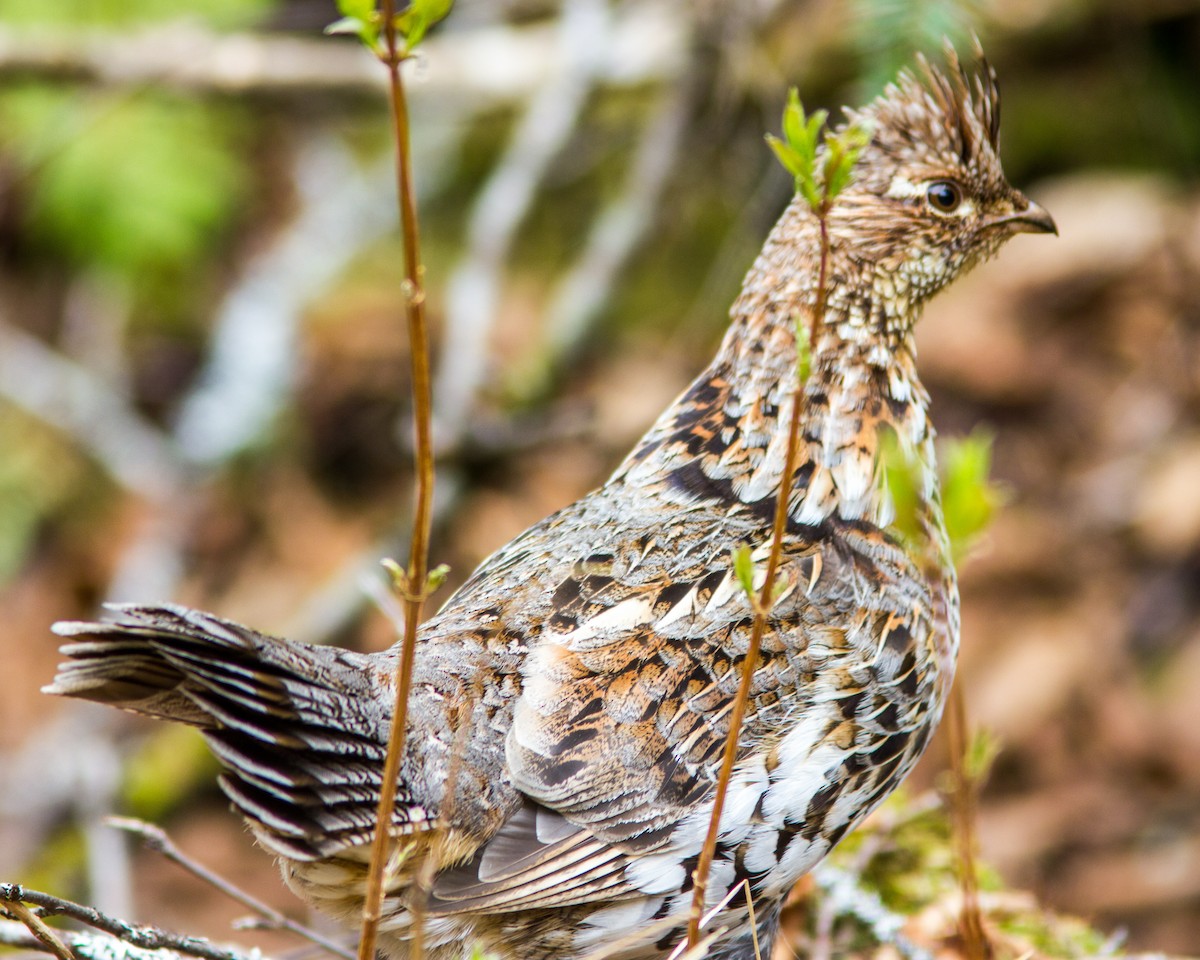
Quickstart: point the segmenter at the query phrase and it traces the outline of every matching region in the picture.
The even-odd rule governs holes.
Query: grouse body
[[[627,960],[666,958],[683,937],[695,867],[710,817],[717,769],[751,631],[752,609],[731,568],[730,550],[744,543],[763,566],[782,472],[796,380],[795,320],[814,311],[820,246],[817,218],[797,199],[778,221],[731,311],[732,324],[713,362],[660,418],[604,486],[531,528],[488,559],[420,630],[394,831],[402,851],[422,850],[438,867],[425,909],[426,955],[456,960],[476,944],[503,960],[578,960],[606,945]],[[782,485],[789,500],[780,594],[769,615],[711,873],[708,927],[725,929],[708,956],[744,960],[754,957],[746,890],[752,898],[762,956],[769,955],[782,901],[795,882],[890,792],[920,756],[940,716],[954,670],[959,624],[957,588],[939,501],[927,396],[915,369],[913,327],[927,299],[1018,231],[1054,231],[1049,215],[1006,183],[998,158],[999,96],[986,62],[971,76],[952,58],[946,72],[923,62],[852,117],[872,131],[853,180],[829,212],[828,305],[811,347],[811,372],[802,389],[800,466]],[[166,605],[115,607],[108,623],[59,623],[67,660],[50,690],[200,727],[224,766],[223,787],[262,845],[279,856],[287,882],[318,907],[357,920],[388,735],[397,649],[366,655],[278,640],[205,613]],[[381,947],[398,960],[408,955],[414,856],[390,873]],[[882,461],[889,435],[913,454],[916,535],[899,533]]]

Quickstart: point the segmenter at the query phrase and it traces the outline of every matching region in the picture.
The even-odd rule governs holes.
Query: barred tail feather
[[[96,701],[141,714],[199,726],[226,770],[221,786],[265,846],[278,854],[298,860],[316,860],[370,842],[390,724],[382,709],[381,678],[365,656],[346,651],[282,641],[211,615],[175,605],[147,606],[109,606],[112,619],[104,622],[60,622],[53,630],[70,641],[60,649],[67,658],[46,693]],[[424,809],[405,802],[402,784],[395,824],[397,832],[427,817]]]

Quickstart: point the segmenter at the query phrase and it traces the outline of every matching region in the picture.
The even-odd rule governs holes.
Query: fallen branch
[[[387,81],[354,46],[302,38],[243,33],[218,33],[190,23],[176,22],[137,31],[39,31],[0,25],[0,78],[27,77],[119,88],[168,88],[242,95],[292,96],[308,112],[321,106],[310,94],[321,93],[332,111],[344,109],[330,93],[380,98],[387,95]],[[419,85],[421,99],[463,99],[484,107],[525,100],[551,81],[555,26],[549,22],[524,25],[489,24],[430,39],[424,46],[430,60]],[[669,4],[644,2],[627,6],[617,21],[612,43],[600,50],[600,74],[606,84],[625,87],[646,84],[672,75],[684,52],[686,31],[680,29],[678,12]]]
[[[0,883],[0,910],[18,919],[30,932],[29,940],[14,936],[11,928],[0,927],[5,943],[55,954],[63,960],[171,960],[171,955],[199,958],[203,960],[263,960],[260,952],[247,953],[218,946],[203,938],[177,935],[152,927],[135,925],[83,905],[11,883]],[[84,932],[52,931],[54,945],[47,943],[34,929],[46,916],[66,916],[107,935],[98,936]],[[114,944],[119,941],[122,946],[114,950]],[[30,911],[27,905],[35,906],[37,911]]]

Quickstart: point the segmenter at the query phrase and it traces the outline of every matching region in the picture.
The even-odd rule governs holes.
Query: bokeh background
[[[963,574],[964,636],[961,676],[971,721],[991,729],[1002,744],[978,817],[983,855],[1007,884],[1127,937],[1130,949],[1200,953],[1200,4],[1190,0],[807,0],[461,0],[410,71],[416,160],[435,345],[440,472],[433,560],[450,564],[453,582],[522,528],[595,486],[715,348],[741,277],[791,189],[763,142],[792,83],[810,106],[860,102],[918,50],[977,31],[1000,75],[1005,98],[1003,154],[1011,179],[1055,214],[1061,238],[1024,237],[932,305],[920,331],[920,359],[942,435],[989,426],[1009,503]],[[320,36],[337,12],[325,0],[0,0],[0,876],[82,899],[125,915],[223,938],[240,909],[99,823],[112,811],[154,818],[197,857],[279,905],[291,904],[266,856],[254,850],[216,788],[213,764],[194,735],[39,695],[56,662],[52,620],[93,614],[102,600],[177,599],[292,637],[378,650],[393,640],[378,558],[402,554],[411,494],[405,339],[384,74],[351,40]],[[914,778],[920,791],[946,763],[940,742]]]

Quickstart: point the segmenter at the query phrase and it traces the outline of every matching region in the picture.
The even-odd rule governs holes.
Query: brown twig
[[[147,848],[159,854],[267,920],[273,928],[288,930],[347,960],[354,960],[354,954],[345,947],[283,914],[191,858],[180,850],[162,828],[136,818],[120,817],[108,817],[105,821],[108,825],[137,836]]]
[[[764,581],[757,601],[753,603],[754,613],[750,638],[739,685],[734,701],[706,837],[693,876],[693,896],[687,935],[689,946],[699,943],[702,912],[708,878],[718,839],[720,821],[737,753],[738,741],[749,699],[749,693],[768,617],[775,600],[775,586],[781,562],[788,515],[792,479],[797,467],[803,386],[798,377],[793,392],[784,466],[776,499],[771,542]],[[827,204],[816,211],[820,227],[820,262],[815,304],[811,320],[810,344],[815,342],[815,335],[822,325],[826,304],[826,290],[829,241],[826,225]]]
[[[50,927],[32,910],[23,903],[17,900],[9,900],[3,910],[23,923],[33,936],[60,960],[75,960],[73,954]]]
[[[968,735],[961,683],[955,683],[951,693],[947,723],[947,737],[954,794],[951,799],[953,829],[962,901],[959,917],[959,932],[965,957],[969,960],[990,960],[993,954],[984,926],[979,901],[975,854],[976,841],[975,834],[977,783],[967,767]]]
[[[385,48],[380,58],[388,70],[394,134],[397,154],[396,171],[398,200],[404,247],[406,316],[410,345],[416,466],[415,499],[408,565],[405,573],[403,642],[396,673],[393,719],[382,781],[375,837],[372,846],[358,955],[359,960],[373,960],[383,900],[383,875],[389,852],[397,786],[406,737],[408,704],[417,633],[427,589],[429,544],[434,476],[429,352],[419,234],[411,167],[408,109],[400,69],[408,52],[399,50],[394,0],[381,0]],[[423,953],[422,926],[414,916],[408,954],[414,960],[421,960]]]

